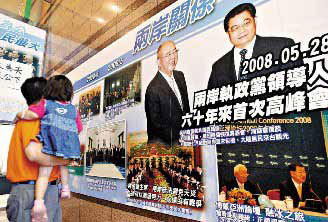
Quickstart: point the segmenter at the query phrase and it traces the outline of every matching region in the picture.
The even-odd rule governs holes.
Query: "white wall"
[[[7,162],[8,152],[11,136],[14,126],[12,125],[0,125],[0,133],[1,137],[0,142],[0,173],[5,174],[7,170]]]

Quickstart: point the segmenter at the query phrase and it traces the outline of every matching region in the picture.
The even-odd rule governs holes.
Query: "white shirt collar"
[[[246,49],[247,51],[246,55],[244,56],[248,59],[252,57],[254,45],[255,45],[256,37],[256,35],[251,42],[244,48],[239,48],[235,47],[234,50],[236,54],[240,56],[240,54],[239,54],[241,50]]]
[[[246,183],[240,183],[236,178],[237,183],[239,188],[243,187],[245,190],[245,188],[244,184]]]
[[[302,183],[298,183],[292,178],[291,177],[293,184],[294,182],[294,184],[297,190],[298,188],[298,187],[300,184],[302,188]]]
[[[251,42],[244,48],[239,48],[235,47],[234,50],[234,63],[235,67],[236,75],[238,78],[239,69],[241,60],[240,51],[244,49],[248,50],[247,51],[246,55],[245,53],[245,58],[248,59],[252,58],[253,52],[254,47],[256,39],[256,35]]]
[[[175,81],[173,73],[173,71],[171,77],[164,73],[160,70],[159,71],[161,74],[169,84],[170,84],[170,82],[172,81],[172,77]]]
[[[166,74],[159,70],[159,71],[164,78],[168,83],[172,90],[175,94],[177,98],[181,108],[183,111],[183,107],[181,94],[180,92],[177,84],[174,77],[173,72],[172,73],[171,77],[170,77]]]

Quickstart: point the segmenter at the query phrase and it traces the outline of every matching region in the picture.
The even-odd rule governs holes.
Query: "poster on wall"
[[[125,120],[127,140],[126,180],[115,181],[116,189],[111,194],[125,193],[125,198],[113,199],[117,202],[185,218],[203,221],[327,221],[326,208],[328,162],[327,157],[327,81],[327,31],[322,28],[327,24],[327,16],[323,8],[328,5],[322,0],[310,5],[305,1],[262,0],[244,1],[184,1],[176,2],[136,28],[104,50],[104,55],[90,59],[89,63],[100,65],[98,70],[89,69],[84,78],[77,75],[88,66],[88,61],[69,74],[75,81],[74,87],[77,92],[88,90],[95,84],[101,83],[105,84],[103,109],[99,121],[108,122]],[[138,70],[140,98],[134,106],[126,106],[117,113],[113,108],[125,100],[111,95],[124,95],[133,75],[124,72],[130,69]],[[85,194],[113,201],[109,195],[87,188],[88,178],[76,177],[73,188]],[[117,54],[102,62],[107,50]],[[90,81],[95,72],[97,77]]]
[[[0,104],[1,109],[0,114],[0,119],[5,122],[9,122],[13,120],[17,112],[21,110],[27,106],[22,94],[20,88],[24,81],[32,76],[32,67],[28,65],[12,61],[5,60],[0,58],[0,85],[1,89],[0,89],[2,97]]]
[[[124,109],[133,105],[141,102],[141,62],[136,63],[131,65],[117,72],[116,73],[105,78],[103,109],[107,119],[114,119],[116,115],[119,115]]]
[[[20,91],[20,87],[27,77],[28,78],[34,76],[41,76],[44,50],[46,39],[46,31],[32,26],[23,22],[16,20],[4,15],[0,14],[0,82],[1,88],[0,111],[0,121],[9,122],[13,120],[17,112],[27,107]]]
[[[129,134],[127,180],[128,197],[132,199],[136,199],[165,204],[173,206],[191,208],[200,210],[204,208],[204,203],[205,187],[203,181],[203,175],[201,153],[201,147],[187,147],[177,146],[169,147],[159,143],[155,144],[150,144],[140,141],[140,134],[136,133]]]
[[[87,129],[88,130],[87,137],[87,149],[85,152],[85,157],[86,175],[91,176],[112,178],[123,179],[125,178],[125,165],[126,127],[126,123],[123,119],[122,121],[112,122],[108,122],[100,126]]]
[[[87,91],[79,96],[79,110],[81,117],[81,119],[85,119],[88,117],[94,116],[100,113],[100,101],[101,87],[99,86],[97,87],[96,87]]]

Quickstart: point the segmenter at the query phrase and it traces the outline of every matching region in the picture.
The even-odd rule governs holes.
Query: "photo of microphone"
[[[306,199],[305,202],[305,207],[309,207],[312,208],[313,211],[323,212],[325,211],[323,202],[322,200],[313,189],[311,177],[310,170],[310,166],[309,164],[308,171],[308,176],[309,180],[310,192],[314,195],[311,195],[315,198],[313,200],[309,199]]]
[[[262,190],[257,182],[256,185],[261,194],[263,194]]]
[[[308,167],[308,175],[309,181],[310,191],[313,195],[314,194],[316,200],[318,200],[322,202],[321,198],[315,193],[313,189],[311,177],[310,170],[310,164]]]

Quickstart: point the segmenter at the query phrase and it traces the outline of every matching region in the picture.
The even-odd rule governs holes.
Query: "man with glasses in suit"
[[[244,60],[254,58],[268,53],[272,53],[272,61],[278,60],[282,49],[288,46],[294,45],[294,41],[290,38],[278,37],[263,37],[256,34],[256,9],[254,5],[250,3],[243,3],[232,9],[226,16],[224,20],[224,27],[225,31],[228,35],[230,41],[234,47],[227,53],[213,64],[211,74],[208,83],[208,89],[219,87],[223,85],[232,84],[242,80],[248,79],[252,77],[273,73],[284,69],[294,67],[303,64],[303,61],[300,59],[293,62],[289,62],[285,64],[276,65],[272,65],[271,68],[244,75],[242,73],[244,67],[242,65]]]
[[[284,200],[286,196],[290,196],[293,200],[294,209],[295,208],[299,207],[304,207],[305,203],[303,202],[307,199],[312,199],[312,198],[316,199],[313,195],[310,184],[306,183],[306,179],[307,175],[305,167],[301,164],[295,163],[289,165],[289,168],[290,178],[283,182],[279,185],[280,191],[280,200]]]

